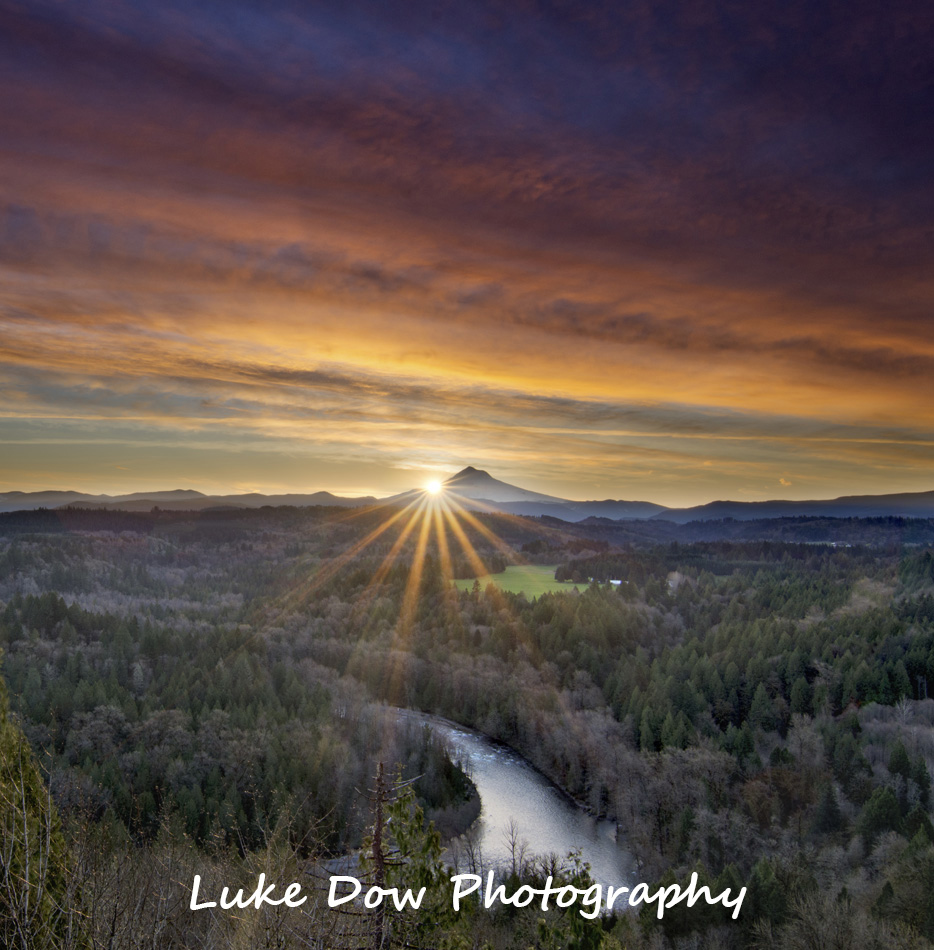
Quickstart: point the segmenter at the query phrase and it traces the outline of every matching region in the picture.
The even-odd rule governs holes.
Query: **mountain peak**
[[[482,479],[494,481],[496,480],[486,471],[476,469],[472,466],[468,466],[445,481],[450,483],[469,478],[473,480]]]
[[[487,472],[472,466],[468,466],[446,480],[443,486],[455,495],[483,502],[496,504],[518,502],[558,502],[558,499],[514,486],[499,480]]]

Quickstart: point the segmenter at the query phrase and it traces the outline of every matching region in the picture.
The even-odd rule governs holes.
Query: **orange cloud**
[[[351,21],[295,17],[275,4],[253,9],[255,36],[198,8],[163,3],[141,22],[117,5],[95,2],[74,9],[11,10],[2,46],[7,107],[0,118],[0,267],[1,438],[25,460],[0,475],[11,488],[54,469],[38,446],[58,446],[62,477],[96,478],[87,446],[121,442],[161,447],[180,473],[213,468],[205,452],[319,460],[333,488],[392,479],[408,465],[474,462],[561,494],[584,482],[600,493],[692,502],[759,487],[793,459],[796,492],[928,488],[934,426],[934,345],[927,178],[908,130],[918,118],[895,61],[883,116],[869,91],[852,91],[853,48],[839,36],[834,69],[801,85],[800,69],[760,75],[760,86],[723,82],[717,62],[742,75],[749,37],[719,35],[714,16],[696,28],[715,32],[703,57],[689,43],[668,63],[610,8],[594,10],[601,42],[582,23],[513,27],[517,62],[503,61],[455,15],[413,46],[388,22],[381,31]],[[854,121],[828,132],[805,92],[823,88],[833,117],[856,96],[876,132],[865,139]],[[681,30],[637,3],[624,13],[646,29]],[[242,478],[260,486],[270,477],[256,460]],[[881,29],[880,50],[914,41]],[[274,63],[256,44],[262,34],[281,51]],[[903,125],[886,126],[898,106]]]

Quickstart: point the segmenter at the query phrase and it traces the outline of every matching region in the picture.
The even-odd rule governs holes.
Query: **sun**
[[[436,495],[440,494],[442,487],[440,480],[431,480],[426,483],[425,488],[426,492],[432,495]]]

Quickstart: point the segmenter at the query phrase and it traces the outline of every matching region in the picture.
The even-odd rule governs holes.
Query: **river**
[[[401,714],[426,722],[446,741],[454,759],[464,767],[477,787],[482,805],[480,816],[466,834],[450,843],[446,860],[456,860],[460,871],[471,871],[470,854],[477,855],[482,868],[511,867],[513,856],[511,837],[529,856],[555,854],[564,859],[570,851],[580,849],[582,861],[589,864],[594,882],[620,887],[636,879],[635,860],[617,840],[614,822],[595,819],[516,753],[492,742],[484,736],[438,717],[405,711]]]

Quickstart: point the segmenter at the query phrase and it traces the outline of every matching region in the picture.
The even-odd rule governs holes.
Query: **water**
[[[597,883],[613,886],[629,885],[635,878],[635,861],[617,839],[614,822],[595,819],[572,801],[520,756],[476,733],[443,719],[405,711],[405,715],[427,722],[447,743],[455,760],[465,768],[477,787],[482,805],[480,817],[465,835],[451,843],[446,860],[456,860],[460,871],[472,871],[470,855],[479,856],[481,868],[511,868],[513,860],[512,840],[516,842],[516,854],[524,845],[527,857],[554,854],[564,860],[570,851],[580,850],[582,860],[590,865],[592,878]]]

